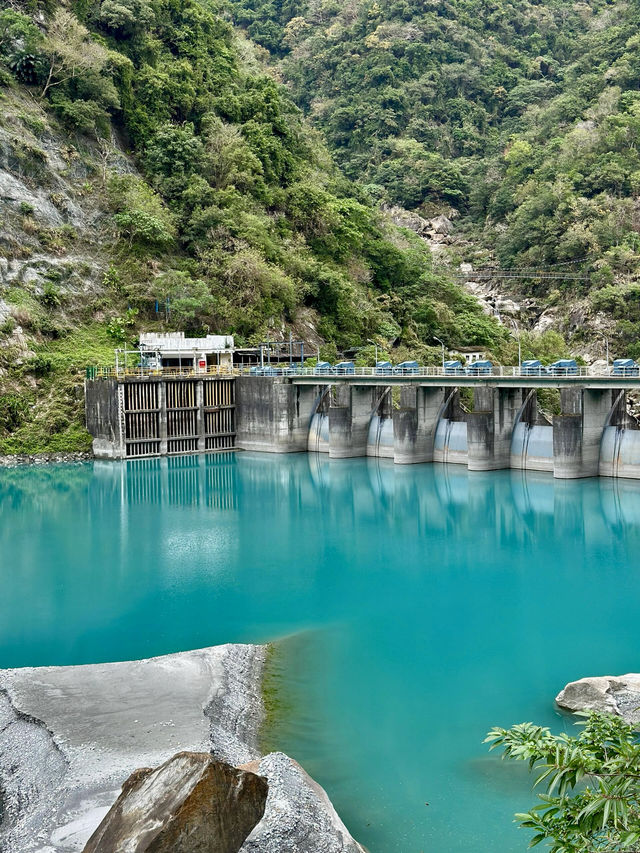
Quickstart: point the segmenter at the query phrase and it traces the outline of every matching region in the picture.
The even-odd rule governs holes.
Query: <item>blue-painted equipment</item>
[[[396,365],[393,369],[394,374],[415,374],[419,373],[419,366],[417,361],[406,361]]]
[[[548,366],[548,374],[558,376],[577,375],[578,373],[578,369],[577,362],[573,359],[561,359]]]
[[[345,361],[339,363],[335,365],[334,372],[339,375],[350,375],[355,374],[355,366],[353,362],[349,361]]]
[[[392,364],[388,361],[376,361],[375,373],[380,374],[387,375],[392,374],[393,370]]]
[[[477,360],[466,367],[466,373],[469,375],[489,375],[492,373],[493,365],[491,361],[487,360]]]
[[[450,360],[444,362],[443,367],[444,373],[448,375],[463,375],[465,371],[460,361],[458,360]]]
[[[545,375],[547,372],[547,368],[537,359],[523,361],[521,365],[521,375]]]
[[[640,375],[640,367],[637,362],[629,358],[622,358],[613,360],[612,375],[627,376],[636,376]]]
[[[319,361],[315,366],[314,373],[318,375],[327,375],[333,373],[333,368],[331,363],[324,361]]]

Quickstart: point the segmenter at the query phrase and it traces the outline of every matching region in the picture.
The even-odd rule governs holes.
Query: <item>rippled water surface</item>
[[[511,853],[526,849],[528,837],[512,826],[512,814],[532,803],[526,774],[488,754],[481,741],[489,727],[533,719],[560,729],[571,724],[553,710],[553,697],[566,681],[589,674],[620,673],[638,669],[640,587],[637,555],[640,551],[640,483],[602,479],[568,482],[522,472],[470,473],[458,466],[398,466],[379,460],[334,460],[311,454],[278,456],[247,454],[0,470],[0,667],[94,662],[135,658],[232,641],[261,641],[282,638],[281,716],[270,736],[275,745],[296,757],[326,788],[351,831],[374,853]]]

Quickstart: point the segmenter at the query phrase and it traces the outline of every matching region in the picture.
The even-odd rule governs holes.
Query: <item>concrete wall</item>
[[[399,464],[410,464],[433,461],[437,425],[444,405],[446,392],[444,388],[422,387],[406,387],[401,389],[400,408],[393,411],[394,461]]]
[[[520,421],[515,425],[512,438],[510,457],[510,467],[515,469],[553,472],[553,426]]]
[[[561,394],[562,413],[553,418],[553,442],[554,478],[571,479],[595,476],[599,475],[600,457],[600,450],[604,429],[607,424],[615,396],[615,392],[584,389],[562,389]]]
[[[297,386],[271,377],[241,376],[236,381],[236,409],[237,427],[236,446],[242,449],[271,452],[299,452],[308,450],[309,432],[312,418],[323,390],[317,386]]]
[[[394,425],[392,417],[388,415],[382,415],[375,413],[371,418],[368,434],[367,445],[367,455],[370,456],[386,458],[394,458]]]
[[[604,431],[601,447],[599,470],[599,475],[607,477],[618,477],[640,479],[640,430],[616,426],[607,426]]]
[[[118,381],[109,379],[85,380],[85,408],[87,429],[93,438],[93,453],[98,458],[120,458],[124,456],[124,445],[119,422]]]
[[[460,408],[459,393],[457,389],[452,392],[448,390],[446,398],[441,410],[435,433],[433,457],[433,461],[437,462],[459,464],[468,464],[467,424],[465,415]]]
[[[433,461],[438,462],[468,465],[467,427],[466,421],[455,421],[449,418],[443,418],[438,421],[435,437]]]
[[[308,443],[307,448],[309,452],[329,453],[329,419],[328,412],[318,411],[312,417],[309,432]]]
[[[523,389],[483,388],[475,388],[474,393],[474,411],[466,414],[467,432],[468,462],[469,470],[482,471],[509,468],[513,431],[523,404]]]
[[[329,408],[329,454],[331,458],[345,458],[363,456],[367,455],[367,442],[371,417],[379,402],[380,389],[374,387],[357,386],[344,383],[336,386],[334,399]]]
[[[367,440],[367,456],[387,458],[394,458],[394,437],[392,413],[392,400],[391,387],[379,389],[378,404],[370,419]]]

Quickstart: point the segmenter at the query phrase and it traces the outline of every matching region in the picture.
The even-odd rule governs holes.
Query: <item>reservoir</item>
[[[329,460],[324,454],[260,454],[248,452],[0,470],[0,668],[134,659],[223,643],[279,641],[266,682],[273,713],[264,744],[292,755],[323,785],[354,836],[374,853],[515,853],[526,848],[530,836],[513,825],[513,812],[527,810],[535,800],[525,768],[502,762],[481,743],[489,727],[531,720],[567,732],[574,723],[554,709],[553,698],[567,682],[584,676],[638,671],[640,639],[640,482],[618,479],[555,480],[548,474],[510,470],[481,474],[456,465],[396,465],[384,459]]]

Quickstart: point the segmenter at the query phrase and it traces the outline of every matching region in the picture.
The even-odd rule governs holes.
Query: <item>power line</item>
[[[461,272],[454,274],[456,278],[464,280],[477,280],[497,278],[500,279],[531,279],[548,280],[552,279],[559,280],[590,280],[590,274],[584,273],[568,273],[552,272],[548,270],[525,267],[513,269],[482,269],[476,270],[466,273]]]

